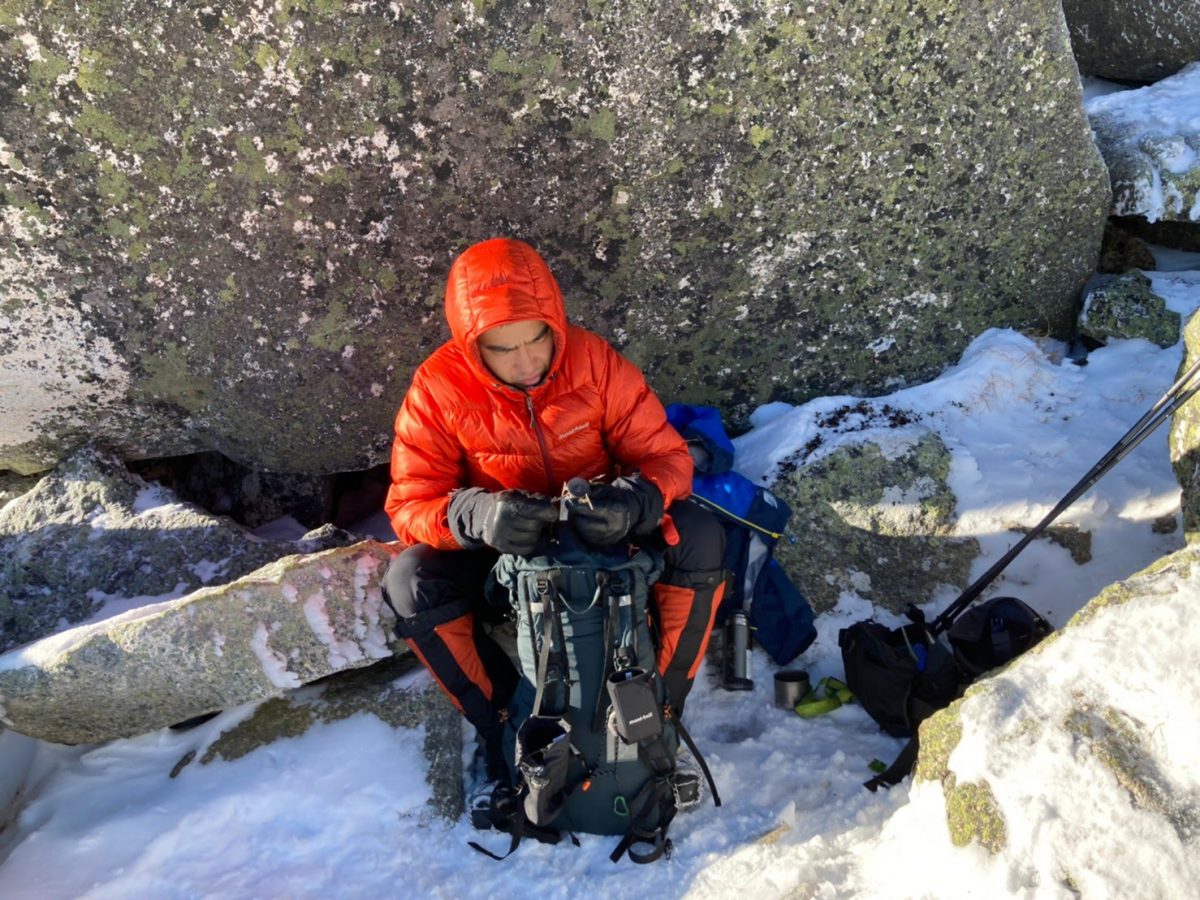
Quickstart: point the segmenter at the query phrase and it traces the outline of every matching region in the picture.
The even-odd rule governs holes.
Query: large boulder
[[[1140,216],[1153,223],[1162,220],[1190,223],[1200,222],[1200,118],[1190,113],[1200,99],[1200,65],[1199,61],[1171,77],[1149,87],[1112,93],[1092,98],[1086,106],[1097,144],[1110,171],[1113,193],[1113,214],[1121,216]]]
[[[1069,332],[1077,289],[1093,268],[1108,201],[1107,177],[1080,110],[1081,88],[1058,0],[1020,0],[987,9],[939,0],[785,3],[778,0],[708,0],[686,5],[447,3],[231,2],[209,5],[100,1],[70,6],[15,0],[0,10],[0,165],[6,170],[0,230],[0,465],[26,472],[46,468],[84,437],[100,437],[133,459],[212,449],[258,470],[316,472],[362,469],[385,458],[392,416],[415,365],[446,336],[439,303],[450,258],[470,242],[504,232],[528,239],[546,254],[564,287],[571,316],[624,347],[666,398],[721,405],[737,420],[768,398],[797,401],[834,392],[877,393],[933,376],[990,325]]]
[[[0,652],[52,633],[66,624],[81,623],[110,603],[146,603],[233,580],[285,555],[315,551],[352,542],[350,535],[329,527],[314,531],[298,541],[259,540],[235,522],[181,502],[171,492],[131,474],[116,455],[87,445],[26,492],[0,508]]]
[[[1075,55],[1081,71],[1091,75],[1119,81],[1140,82],[1158,81],[1200,58],[1200,10],[1194,0],[1062,0]]]
[[[1188,543],[1200,540],[1200,401],[1193,398],[1173,413],[1169,438],[1170,455],[1175,475],[1182,489],[1181,501],[1183,529]],[[1184,359],[1180,368],[1180,375],[1200,359],[1200,314],[1193,314],[1184,329]]]
[[[0,656],[0,721],[11,729],[44,740],[71,744],[99,742],[145,733],[210,712],[280,696],[283,692],[339,671],[368,665],[389,656],[391,613],[384,610],[379,584],[396,547],[370,541],[309,555],[285,557],[227,585],[199,590],[181,599],[149,605],[91,625],[80,626]]]
[[[901,613],[909,604],[930,601],[945,586],[960,590],[968,583],[971,564],[980,552],[977,540],[951,537],[957,499],[947,483],[951,455],[936,433],[906,430],[843,446],[817,461],[799,466],[785,461],[773,489],[794,511],[789,527],[797,542],[780,541],[774,554],[818,611],[834,607],[842,591],[851,591],[883,608]],[[855,413],[852,407],[832,413],[826,420]]]
[[[969,688],[965,697],[921,724],[916,782],[939,784],[951,840],[960,847],[975,843],[991,854],[1002,854],[1024,883],[1049,889],[1056,884],[1075,895],[1168,896],[1167,873],[1196,871],[1195,843],[1200,834],[1200,786],[1192,760],[1195,730],[1200,726],[1200,680],[1180,674],[1179,662],[1200,653],[1200,629],[1194,627],[1194,602],[1200,587],[1200,548],[1191,546],[1102,591],[1060,631],[1002,671]],[[1115,816],[1126,828],[1112,828]],[[1127,827],[1140,837],[1131,843]]]

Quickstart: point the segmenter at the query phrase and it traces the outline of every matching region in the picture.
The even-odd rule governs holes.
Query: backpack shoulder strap
[[[524,814],[522,803],[517,802],[514,810],[507,820],[493,823],[493,827],[510,835],[510,847],[503,855],[496,854],[474,841],[469,841],[468,845],[478,852],[494,860],[503,861],[516,851],[525,837],[531,837],[540,842],[553,845],[559,843],[565,834],[576,847],[580,846],[579,840],[574,834],[539,827],[530,822]]]

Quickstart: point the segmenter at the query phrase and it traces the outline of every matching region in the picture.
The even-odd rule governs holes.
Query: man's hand
[[[476,549],[485,544],[503,553],[528,556],[534,551],[545,528],[558,520],[558,513],[552,502],[545,496],[520,490],[489,492],[481,488],[469,488],[453,493],[447,512],[450,529],[463,548]]]
[[[571,505],[570,520],[577,533],[588,544],[595,547],[606,547],[617,543],[631,534],[638,535],[650,534],[658,525],[663,515],[663,496],[653,483],[635,476],[631,478],[619,478],[611,484],[594,484],[589,491],[590,507],[582,502]]]

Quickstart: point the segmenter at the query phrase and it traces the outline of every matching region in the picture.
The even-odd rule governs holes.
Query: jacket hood
[[[560,288],[542,257],[528,244],[511,238],[494,238],[473,245],[459,255],[450,269],[445,296],[445,312],[454,342],[470,362],[477,376],[486,383],[495,384],[497,380],[483,362],[477,346],[479,336],[494,327],[525,320],[543,320],[551,327],[555,341],[555,354],[547,377],[553,377],[563,357],[567,332],[566,316]]]

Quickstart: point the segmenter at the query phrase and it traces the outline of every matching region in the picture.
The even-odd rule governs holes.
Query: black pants
[[[507,656],[481,629],[481,622],[497,617],[497,607],[484,598],[483,585],[499,555],[492,549],[440,551],[424,544],[406,548],[392,563],[384,579],[384,592],[398,616],[397,634],[405,640],[454,703],[487,741],[500,733],[502,718],[515,690],[519,675]],[[651,610],[658,646],[658,662],[672,707],[679,713],[704,656],[723,589],[724,530],[711,515],[694,503],[679,500],[668,511],[680,540],[669,545],[660,528],[645,541],[664,554],[665,568],[661,578],[651,588]]]

